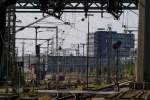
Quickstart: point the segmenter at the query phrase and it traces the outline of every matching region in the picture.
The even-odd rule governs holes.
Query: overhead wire
[[[25,50],[30,48],[32,46],[36,44],[32,43],[31,43],[27,46],[26,46]],[[40,45],[46,42],[47,42],[47,40],[43,42],[37,45]],[[26,42],[25,44],[27,44]]]
[[[27,28],[27,27],[31,27],[30,26],[35,24],[53,15],[47,15],[45,16],[41,17],[43,18],[38,19],[35,21],[25,26],[20,28],[21,29],[16,30],[15,34],[16,33],[17,33]],[[61,19],[59,19],[55,17],[57,19],[63,22],[65,22]]]
[[[131,12],[138,16],[139,16],[139,14],[132,10],[130,10]]]

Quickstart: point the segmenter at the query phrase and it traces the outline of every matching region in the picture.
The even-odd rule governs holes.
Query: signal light
[[[118,41],[114,44],[113,45],[113,49],[117,49],[120,48],[120,47],[122,43],[120,40]]]

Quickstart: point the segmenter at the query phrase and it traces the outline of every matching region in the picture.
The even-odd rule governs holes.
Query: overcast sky
[[[63,22],[54,18],[55,17],[50,17],[44,20],[38,24],[33,25],[36,26],[58,26],[59,28],[59,37],[63,37],[65,39],[63,43],[63,48],[70,48],[71,44],[86,43],[87,27],[87,20],[83,21],[80,20],[83,18],[84,18],[84,14],[80,14],[66,13],[68,14],[63,14],[62,19],[65,21],[72,23],[72,25],[71,26],[65,25],[63,25]],[[103,28],[107,29],[108,24],[110,24],[112,26],[112,30],[115,31],[122,33],[123,33],[124,28],[121,26],[124,24],[128,26],[129,27],[138,27],[138,17],[137,12],[139,11],[136,11],[136,14],[131,11],[126,11],[120,18],[119,20],[114,20],[114,18],[109,14],[104,14],[104,19],[103,17],[102,19],[100,14],[94,14],[94,16],[90,17],[90,32],[94,32],[97,31],[98,28]],[[26,25],[34,21],[35,21],[35,17],[41,18],[42,16],[42,14],[23,13],[19,13],[18,15],[17,13],[17,20],[21,20],[23,22],[21,23],[17,22],[17,25],[20,26]],[[18,38],[35,38],[35,29],[28,29],[28,28],[24,30],[17,33],[16,36]],[[38,38],[43,38],[47,39],[51,38],[55,36],[55,30],[43,29],[39,29],[39,31],[44,31],[38,33]],[[33,53],[34,54],[35,41],[24,41],[26,43],[25,46],[25,52],[26,54],[31,53],[29,54]],[[18,40],[16,41],[16,45],[19,49],[19,53],[21,54],[21,46],[22,48],[21,42],[23,41]],[[48,22],[57,22],[54,24],[48,24]],[[38,41],[38,43],[42,43],[44,41]],[[136,39],[137,37],[137,32],[134,32],[135,35],[136,33]],[[42,46],[46,46],[46,44],[45,44]],[[62,34],[63,32],[64,30],[64,34]]]

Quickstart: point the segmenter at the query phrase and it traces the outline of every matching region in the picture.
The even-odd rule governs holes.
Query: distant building
[[[90,34],[90,38],[89,43],[90,41],[89,50],[89,55],[94,57],[98,57],[107,58],[110,51],[112,56],[116,56],[116,52],[117,51],[113,50],[112,45],[119,40],[120,42],[121,40],[122,44],[120,48],[119,49],[119,57],[129,57],[131,52],[134,48],[134,34],[116,33],[118,32],[112,31],[98,31],[94,33],[92,33]]]
[[[41,56],[40,59],[40,68],[41,74],[45,72],[44,69],[46,70],[47,74],[50,73],[57,73],[58,71],[58,69],[60,73],[63,72],[69,73],[70,72],[76,72],[77,68],[78,69],[83,73],[85,73],[87,68],[87,57],[85,56],[49,56],[48,59],[48,63],[47,65],[45,61],[43,60],[46,59],[45,56]],[[33,55],[25,55],[24,58],[24,66],[25,68],[23,69],[29,69],[23,72],[27,73],[27,80],[31,80],[36,78],[37,77],[36,74],[37,69],[35,68],[37,68],[36,63],[36,57]],[[89,57],[89,71],[90,69],[93,70],[96,66],[96,58],[94,57]],[[21,62],[22,61],[22,57],[18,57],[18,62]],[[58,68],[59,65],[59,69]]]
[[[58,71],[58,70],[61,72],[63,72],[65,69],[69,71],[70,72],[74,72],[76,68],[77,69],[81,69],[79,70],[84,72],[86,71],[87,61],[87,57],[85,56],[49,56],[48,59],[48,72],[50,73],[54,73]],[[91,69],[95,68],[96,64],[96,60],[95,57],[89,57],[89,69]],[[59,69],[58,68],[59,65]]]

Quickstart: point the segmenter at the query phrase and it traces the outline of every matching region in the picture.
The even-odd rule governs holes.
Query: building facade
[[[118,41],[121,41],[121,47],[118,49],[119,53],[119,57],[129,57],[131,52],[134,48],[134,41],[135,39],[134,34],[130,34],[118,33],[114,31],[98,31],[94,33],[91,33],[90,36],[90,42],[89,40],[90,44],[89,49],[90,53],[89,51],[90,56],[97,57],[107,58],[111,53],[111,56],[116,56],[116,49],[115,51],[112,47],[112,45]]]
[[[45,62],[46,56],[40,56],[40,73],[42,77],[43,78],[44,78],[46,74],[54,74],[61,73],[65,74],[74,73],[79,71],[81,73],[86,73],[87,67],[87,57],[85,56],[48,56],[48,63]],[[25,55],[24,58],[24,70],[27,69],[27,70],[23,72],[27,73],[27,80],[29,80],[36,79],[37,75],[36,72],[37,68],[36,61],[36,57],[33,55]],[[94,57],[89,57],[89,71],[93,71],[95,69],[96,65],[96,58]],[[22,57],[18,57],[18,62],[22,62]]]
[[[69,73],[70,72],[75,72],[76,70],[77,69],[81,71],[86,72],[87,61],[87,57],[85,56],[49,56],[48,59],[48,68],[47,72],[52,73],[57,73],[58,71],[61,72]],[[89,57],[89,69],[94,69],[96,65],[96,61],[95,57]]]

